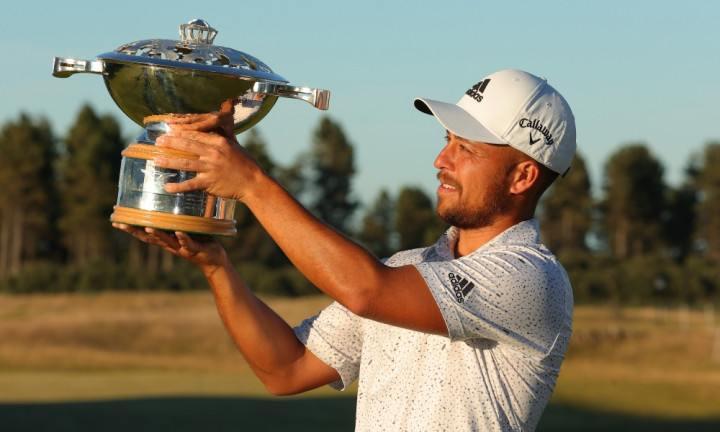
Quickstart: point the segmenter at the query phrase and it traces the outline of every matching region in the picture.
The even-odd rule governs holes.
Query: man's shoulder
[[[555,256],[540,242],[539,227],[537,219],[531,219],[519,223],[507,229],[473,252],[461,258],[475,259],[494,255],[501,256],[520,254],[525,255],[532,261],[538,260],[548,263],[557,263]],[[424,262],[440,262],[457,260],[453,252],[458,233],[457,229],[451,227],[438,239],[436,243],[430,246],[399,251],[383,262],[390,266],[398,266],[418,264]]]
[[[541,246],[540,239],[540,234],[538,221],[535,219],[530,219],[518,223],[505,230],[483,246],[486,248],[501,247],[508,245],[520,245],[533,247],[537,247]]]
[[[397,252],[387,259],[385,260],[385,264],[392,267],[397,267],[407,265],[411,265],[416,264],[422,262],[426,253],[429,248],[427,246],[422,248],[418,248],[405,250]]]
[[[527,220],[513,226],[500,233],[490,240],[472,252],[461,258],[474,258],[517,253],[521,253],[538,254],[544,256],[553,254],[540,242],[539,229],[536,220]]]
[[[539,229],[537,220],[532,219],[520,223],[508,229],[472,253],[460,258],[460,265],[480,272],[487,278],[497,277],[504,280],[521,279],[527,282],[535,282],[535,284],[544,285],[551,281],[554,286],[568,286],[566,272],[562,265],[557,258],[539,239]]]
[[[396,267],[407,265],[413,265],[428,261],[445,261],[453,259],[453,249],[457,231],[454,227],[450,227],[432,246],[403,250],[396,253],[384,261],[386,265]]]

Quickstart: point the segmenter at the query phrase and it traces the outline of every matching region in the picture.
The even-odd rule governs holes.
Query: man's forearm
[[[298,339],[290,326],[271,309],[251,292],[232,265],[226,261],[225,265],[206,273],[221,317],[226,328],[252,369],[270,391],[276,394],[296,393],[326,384],[337,378],[328,367],[306,368],[309,354],[312,360],[316,360]],[[302,370],[302,374],[295,373]]]
[[[301,205],[273,179],[266,177],[256,191],[247,194],[243,200],[274,240],[297,268],[318,288],[354,312],[353,301],[367,297],[364,288],[372,286],[372,277],[384,267],[380,261],[366,250],[325,224],[314,216]]]
[[[420,273],[412,266],[388,267],[365,249],[325,224],[310,213],[274,180],[267,175],[255,181],[253,190],[248,192],[243,200],[264,227],[293,263],[315,286],[357,315],[394,325],[439,334],[447,334],[447,329],[437,306]]]

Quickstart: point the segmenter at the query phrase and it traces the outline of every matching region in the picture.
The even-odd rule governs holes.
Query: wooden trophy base
[[[181,215],[117,206],[113,208],[114,211],[110,217],[110,222],[144,227],[148,227],[170,231],[178,231],[196,234],[203,234],[219,236],[234,236],[238,233],[235,224],[236,220],[219,219],[204,217]]]

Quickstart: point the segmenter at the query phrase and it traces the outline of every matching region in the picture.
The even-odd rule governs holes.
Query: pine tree
[[[0,132],[0,184],[4,185],[0,190],[0,277],[18,274],[25,264],[45,255],[51,255],[54,251],[53,221],[57,214],[55,187],[55,176],[52,165],[55,157],[55,140],[48,122],[43,119],[35,120],[22,113],[17,122],[8,122]]]
[[[720,142],[712,142],[705,145],[702,161],[696,179],[696,185],[699,196],[697,207],[697,228],[696,237],[699,242],[706,257],[715,262],[720,262],[720,168]]]
[[[431,200],[426,193],[416,187],[403,187],[397,199],[395,209],[395,228],[399,238],[399,249],[404,250],[428,246],[434,243],[447,227],[437,216]]]
[[[358,241],[366,247],[379,258],[384,258],[389,256],[393,250],[392,246],[394,229],[393,228],[394,203],[387,190],[383,189],[379,193],[372,206],[363,217],[361,229],[357,236]]]
[[[237,237],[231,240],[224,241],[228,248],[230,254],[233,261],[240,262],[257,261],[269,267],[276,267],[288,263],[282,252],[255,217],[245,205],[238,203],[235,212],[236,227],[238,231]],[[255,159],[264,171],[273,176],[279,168],[267,152],[267,146],[256,127],[242,134],[245,139],[242,144]]]
[[[573,162],[570,170],[564,178],[558,178],[544,196],[541,202],[540,221],[541,232],[544,243],[555,253],[568,252],[587,251],[586,237],[591,227],[591,214],[593,206],[590,181],[584,159],[578,154]]]
[[[63,214],[60,220],[60,228],[63,234],[63,240],[68,251],[71,263],[82,264],[100,258],[111,249],[112,229],[108,220],[117,198],[117,187],[122,150],[124,146],[118,122],[110,116],[98,117],[90,106],[85,106],[80,111],[76,120],[64,142],[66,151],[61,160],[60,186],[63,208]]]
[[[312,174],[309,186],[312,196],[309,208],[313,213],[326,223],[343,232],[347,232],[350,226],[351,219],[359,203],[353,196],[351,182],[356,171],[353,147],[346,137],[340,126],[325,116],[314,133],[312,148],[310,155],[310,166]]]
[[[695,175],[694,168],[687,168],[689,179],[677,188],[669,187],[667,194],[667,208],[662,218],[663,228],[663,238],[668,248],[669,254],[679,262],[683,262],[692,252],[694,240],[693,236],[696,229],[696,213],[699,196],[695,183]]]
[[[604,200],[601,207],[604,218],[604,232],[612,248],[613,255],[618,258],[637,256],[662,246],[661,238],[662,230],[661,217],[666,207],[665,190],[663,179],[664,170],[661,164],[644,144],[632,144],[624,147],[610,157],[605,166]]]

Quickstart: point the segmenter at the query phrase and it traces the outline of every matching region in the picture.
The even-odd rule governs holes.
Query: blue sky
[[[274,159],[287,164],[310,146],[311,134],[324,114],[339,123],[356,149],[358,173],[354,183],[356,194],[368,205],[382,187],[395,194],[403,185],[420,186],[432,195],[437,185],[433,160],[443,144],[444,131],[435,120],[416,111],[411,104],[416,96],[456,102],[471,85],[495,70],[520,68],[544,77],[567,98],[576,116],[579,150],[588,163],[596,192],[600,189],[602,167],[612,153],[626,143],[645,142],[666,168],[666,181],[677,185],[691,156],[711,140],[720,140],[720,2],[708,0],[656,1],[462,1],[367,1],[347,3],[338,0],[318,1],[166,1],[130,0],[111,2],[68,1],[14,1],[3,6],[4,61],[0,73],[0,124],[17,119],[20,112],[48,118],[58,136],[64,135],[83,104],[88,103],[100,113],[116,115],[129,140],[141,131],[116,108],[98,75],[81,74],[63,80],[50,76],[54,56],[89,60],[131,41],[154,38],[177,39],[178,26],[194,18],[203,18],[219,31],[214,44],[230,47],[258,57],[294,85],[323,88],[332,91],[330,109],[324,113],[298,100],[280,99],[268,116],[257,126]]]

